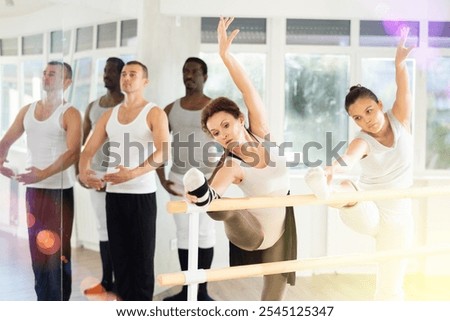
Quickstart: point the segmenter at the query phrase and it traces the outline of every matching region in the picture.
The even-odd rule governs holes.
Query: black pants
[[[70,242],[74,216],[74,203],[73,188],[65,189],[50,189],[32,188],[28,187],[26,191],[27,219],[28,226],[29,244],[33,270],[35,278],[35,289],[38,301],[67,301],[70,299],[72,278],[71,267],[71,246]]]
[[[106,193],[106,200],[107,228],[116,285],[118,294],[121,300],[130,301],[151,301],[153,297],[154,287],[154,266],[156,219],[157,209],[155,193],[143,194],[134,194]]]

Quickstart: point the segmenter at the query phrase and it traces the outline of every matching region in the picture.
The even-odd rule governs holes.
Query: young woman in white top
[[[209,185],[201,172],[195,168],[190,169],[184,176],[183,180],[187,192],[186,197],[198,206],[205,206],[214,199],[223,195],[231,184],[237,184],[247,196],[286,195],[289,191],[289,176],[285,158],[274,148],[267,150],[263,141],[270,136],[263,103],[261,98],[242,67],[229,52],[230,45],[240,30],[234,30],[228,37],[227,30],[234,18],[220,18],[218,29],[218,39],[220,55],[234,82],[241,92],[248,111],[249,128],[244,127],[244,115],[233,101],[223,97],[212,100],[204,109],[202,115],[202,128],[224,147],[226,154],[234,157],[223,157],[221,163],[216,169]],[[275,208],[269,209],[211,212],[207,213],[214,219],[224,222],[225,232],[230,242],[230,265],[238,265],[288,260],[296,258],[296,245],[295,222],[292,208]],[[264,276],[264,283],[261,300],[281,300],[284,295],[287,283],[295,284],[295,273]]]
[[[405,188],[412,186],[412,161],[411,114],[413,104],[409,85],[406,59],[412,48],[406,48],[405,43],[409,32],[409,28],[402,28],[401,39],[396,51],[395,61],[397,90],[394,104],[390,110],[384,111],[382,103],[372,91],[359,85],[352,87],[346,97],[345,106],[349,115],[361,129],[351,142],[342,157],[324,170],[320,167],[312,168],[307,172],[305,179],[312,191],[320,198],[326,198],[333,192],[346,192],[358,190],[382,190]],[[375,237],[377,251],[404,249],[412,245],[413,221],[410,198],[397,200],[353,202],[339,205],[341,218],[346,225],[357,232]],[[406,267],[406,260],[395,259],[380,263],[378,267],[375,296],[375,300],[399,300],[403,298],[403,283]],[[360,164],[361,174],[357,182],[345,180],[338,184],[333,184],[333,173],[340,173],[350,169],[357,163]]]

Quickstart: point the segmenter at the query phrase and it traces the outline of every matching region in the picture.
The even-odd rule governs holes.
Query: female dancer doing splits
[[[234,82],[242,94],[245,103],[248,109],[249,129],[244,126],[244,116],[234,102],[223,97],[212,100],[204,109],[201,120],[203,129],[222,145],[227,152],[213,174],[210,186],[201,172],[194,168],[188,171],[183,179],[187,193],[185,198],[199,206],[206,206],[215,198],[219,198],[231,184],[237,184],[247,196],[279,196],[289,194],[289,176],[286,159],[277,153],[277,148],[267,149],[263,142],[269,135],[264,106],[261,98],[242,67],[229,51],[232,42],[240,30],[234,30],[228,37],[227,30],[234,18],[220,18],[217,31],[220,55]],[[223,221],[226,234],[230,241],[230,265],[238,265],[291,260],[296,258],[296,235],[295,222],[292,208],[267,209],[211,212],[207,212],[214,220]],[[285,274],[265,275],[261,300],[283,300],[287,282],[293,285],[295,281],[295,272]]]
[[[348,192],[358,190],[373,190],[407,188],[412,185],[412,163],[411,114],[413,103],[409,86],[406,59],[412,48],[406,48],[405,43],[409,32],[409,28],[402,28],[401,39],[396,51],[395,62],[397,91],[395,101],[391,110],[384,112],[382,103],[372,91],[362,86],[353,86],[346,97],[345,106],[349,115],[361,129],[357,135],[350,143],[342,158],[324,169],[318,167],[312,168],[306,173],[305,180],[315,195],[320,198],[327,198],[331,192]],[[374,237],[376,242],[376,250],[381,251],[408,248],[412,243],[413,223],[410,198],[397,200],[371,201],[343,204],[339,205],[341,220],[354,231]],[[401,259],[395,259],[379,263],[374,300],[403,300],[403,283],[407,262]],[[361,174],[358,183],[345,180],[338,184],[332,184],[333,174],[350,169],[356,162],[360,162]]]

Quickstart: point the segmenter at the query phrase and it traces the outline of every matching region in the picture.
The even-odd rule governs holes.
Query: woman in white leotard
[[[244,101],[248,109],[249,129],[244,126],[244,116],[235,103],[227,98],[220,97],[210,102],[205,108],[202,114],[202,128],[224,147],[230,157],[225,157],[214,173],[210,186],[201,172],[194,168],[186,173],[183,180],[188,193],[186,197],[192,202],[200,206],[204,206],[224,193],[231,184],[237,184],[247,196],[256,196],[285,195],[289,193],[289,177],[286,159],[278,153],[278,148],[266,148],[263,142],[270,137],[266,119],[264,106],[261,98],[242,67],[229,52],[229,47],[239,31],[235,29],[228,37],[227,30],[234,18],[221,18],[218,27],[218,38],[220,55],[234,82],[243,95]],[[295,222],[292,208],[269,209],[215,212],[207,212],[214,219],[224,222],[225,231],[230,241],[230,265],[237,265],[289,260],[296,258],[296,245]],[[285,274],[265,275],[261,300],[282,300],[284,295],[287,283],[295,284],[295,272]]]
[[[324,171],[320,168],[311,168],[304,178],[317,197],[325,198],[333,191],[338,192],[406,188],[412,186],[412,153],[411,122],[412,100],[405,61],[412,48],[404,48],[409,29],[404,28],[397,48],[395,60],[397,92],[395,101],[391,110],[384,112],[382,103],[373,92],[362,86],[353,86],[346,97],[345,106],[349,115],[361,129],[357,135],[350,143],[342,158]],[[342,204],[336,207],[340,208],[340,215],[344,223],[357,232],[375,237],[377,251],[405,249],[412,245],[413,221],[410,198],[397,200],[370,201]],[[379,263],[374,300],[401,300],[403,296],[403,283],[406,267],[406,260],[394,259]],[[332,185],[333,173],[343,172],[359,162],[362,174],[357,182],[344,181],[337,185]]]

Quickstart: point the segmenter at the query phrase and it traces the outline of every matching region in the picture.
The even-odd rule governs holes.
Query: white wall
[[[273,17],[329,19],[347,19],[351,18],[370,19],[410,19],[415,20],[432,18],[437,21],[450,19],[449,0],[417,0],[413,2],[409,0],[386,0],[382,1],[364,0],[291,0],[279,0],[275,2],[271,0],[233,0],[221,1],[199,0],[159,0],[161,4],[161,10],[163,14],[187,16],[218,16],[255,17]]]
[[[97,0],[93,1],[79,0],[63,0],[58,2],[54,5],[23,16],[16,16],[0,18],[0,38],[15,37],[21,35],[29,35],[61,29],[66,29],[99,23],[115,21],[119,18],[124,19],[128,19],[136,18],[137,13],[141,0]]]

